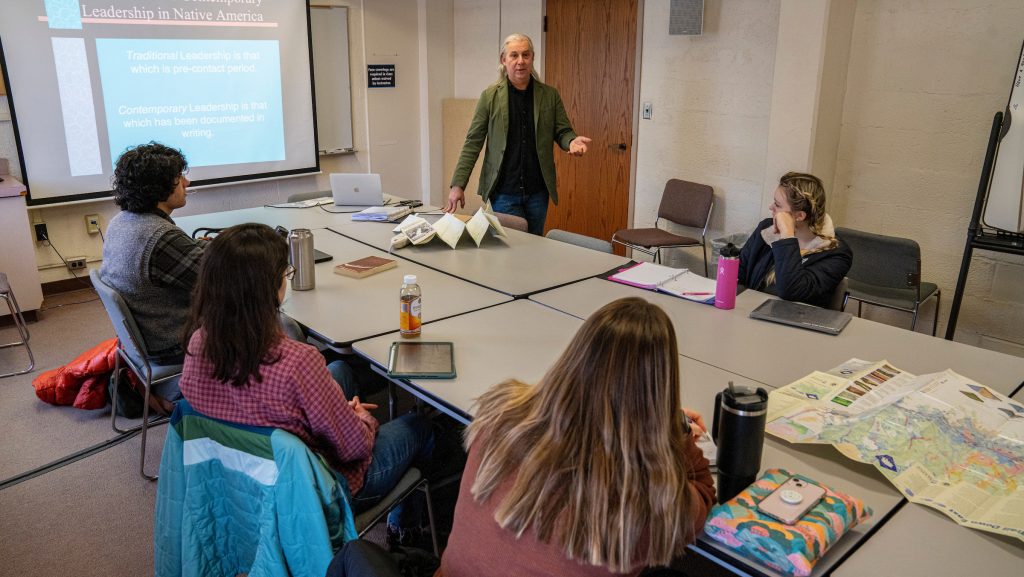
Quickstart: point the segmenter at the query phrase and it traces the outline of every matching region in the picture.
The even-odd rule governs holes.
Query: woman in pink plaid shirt
[[[349,400],[327,369],[323,356],[311,345],[287,338],[281,331],[277,313],[294,270],[288,263],[287,242],[269,227],[261,224],[243,224],[225,230],[210,243],[204,253],[185,331],[187,346],[180,390],[194,408],[205,415],[230,422],[284,429],[300,438],[346,480],[352,495],[351,504],[356,514],[377,503],[394,486],[411,464],[428,459],[433,449],[433,434],[429,421],[419,414],[408,414],[382,425],[368,412],[377,406],[361,403],[357,395]],[[419,526],[419,518],[405,523],[397,509],[389,520],[390,528]]]

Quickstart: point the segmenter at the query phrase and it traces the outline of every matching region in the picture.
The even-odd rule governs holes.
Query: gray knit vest
[[[167,232],[176,228],[174,224],[156,214],[121,211],[109,223],[103,250],[103,260],[100,272],[102,279],[118,291],[132,313],[151,356],[160,355],[180,345],[181,332],[186,321],[190,300],[190,292],[175,288],[156,286],[149,278],[150,258],[157,241]]]

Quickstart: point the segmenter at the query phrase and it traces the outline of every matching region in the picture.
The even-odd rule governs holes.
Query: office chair
[[[671,178],[666,184],[653,228],[625,229],[615,232],[611,241],[652,256],[655,262],[660,262],[661,249],[701,246],[706,276],[708,276],[708,263],[706,237],[707,230],[714,204],[713,190],[711,186]],[[674,234],[658,227],[658,222],[663,219],[681,226],[701,229],[701,239]]]
[[[168,419],[164,416],[149,421],[149,403],[152,386],[180,377],[183,365],[156,365],[151,363],[142,336],[131,312],[118,292],[112,287],[101,279],[97,269],[91,269],[90,276],[92,283],[113,325],[118,341],[114,372],[112,378],[120,380],[122,361],[142,382],[145,389],[144,396],[142,422],[139,426],[128,429],[118,428],[117,421],[118,386],[112,387],[111,400],[111,426],[115,432],[124,433],[141,430],[140,475],[149,480],[157,480],[156,476],[148,475],[145,471],[145,460],[147,431],[149,427],[166,423]]]
[[[523,232],[528,232],[528,223],[524,217],[508,214],[506,213],[494,212],[494,214],[503,227],[512,229]]]
[[[613,253],[613,246],[611,242],[588,236],[559,229],[550,229],[546,235],[547,238],[607,253]]]
[[[323,577],[334,553],[344,543],[361,536],[417,488],[426,491],[428,517],[437,555],[436,531],[429,488],[419,470],[410,468],[395,487],[376,506],[353,518],[347,484],[295,435],[282,429],[244,425],[205,416],[184,400],[178,402],[171,418],[161,460],[154,528],[155,575],[248,574]]]
[[[920,305],[932,297],[936,298],[932,334],[936,334],[941,291],[935,283],[921,282],[921,260],[919,244],[914,240],[875,234],[842,227],[836,229],[836,235],[843,242],[847,243],[853,252],[853,264],[847,275],[849,282],[847,302],[850,298],[858,301],[857,317],[861,316],[862,303],[904,311],[912,314],[911,330],[915,330]]]
[[[34,357],[28,342],[30,337],[26,322],[9,283],[8,278],[5,273],[0,272],[0,296],[7,304],[12,320],[21,340],[4,344],[0,344],[0,349],[18,346],[24,346],[28,356],[29,362],[27,368],[21,370],[0,374],[0,378],[14,376],[28,373],[34,369]]]
[[[833,294],[827,307],[830,310],[843,311],[846,303],[848,292],[849,281],[848,277],[844,277],[837,286]]]
[[[189,575],[251,575],[323,577],[336,549],[357,536],[348,499],[348,485],[296,436],[282,429],[242,425],[208,417],[197,411],[184,399],[178,402],[172,415],[161,457],[153,533],[154,573],[157,577]]]
[[[428,519],[433,551],[435,555],[439,557],[440,553],[429,485],[427,480],[417,468],[410,467],[392,490],[378,503],[369,509],[357,515],[355,519],[355,525],[358,537],[362,538],[376,525],[382,520],[386,518],[387,514],[416,490],[424,491],[427,508]]]

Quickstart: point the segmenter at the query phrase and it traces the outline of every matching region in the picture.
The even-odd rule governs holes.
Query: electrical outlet
[[[35,237],[36,241],[41,242],[48,240],[47,226],[44,222],[40,222],[34,224]]]
[[[99,214],[89,214],[85,215],[86,229],[88,234],[96,234],[100,232],[99,227]]]
[[[72,257],[67,259],[67,266],[69,270],[73,271],[84,270],[86,267],[86,257]]]

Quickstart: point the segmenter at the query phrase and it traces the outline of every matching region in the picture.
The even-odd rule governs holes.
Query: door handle
[[[616,144],[610,144],[609,143],[608,148],[613,150],[626,151],[628,147],[626,143],[618,143]]]

